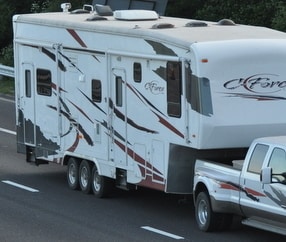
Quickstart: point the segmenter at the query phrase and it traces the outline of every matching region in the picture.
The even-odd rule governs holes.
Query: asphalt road
[[[14,103],[0,96],[0,241],[22,241],[41,241],[124,241],[167,241],[220,242],[257,241],[261,242],[276,241],[285,241],[285,237],[275,234],[258,230],[241,225],[238,217],[228,231],[212,233],[202,233],[197,229],[194,219],[194,211],[191,196],[187,197],[176,195],[165,194],[160,192],[143,189],[131,192],[116,190],[110,198],[104,199],[97,199],[93,196],[84,194],[79,191],[73,191],[69,189],[66,180],[66,168],[55,164],[43,165],[38,167],[25,163],[25,155],[16,153],[15,118],[15,110]]]

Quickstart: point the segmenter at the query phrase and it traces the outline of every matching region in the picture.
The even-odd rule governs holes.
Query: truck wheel
[[[200,230],[207,232],[214,230],[216,226],[216,218],[215,214],[212,210],[210,202],[209,195],[205,192],[200,192],[197,197],[195,205],[195,213],[196,221]]]
[[[98,170],[98,169],[95,164],[92,170],[92,179],[91,186],[94,194],[97,198],[101,198],[105,197],[110,193],[112,186],[112,180],[106,177],[99,175]]]
[[[79,188],[79,162],[76,158],[72,157],[70,159],[69,157],[67,168],[67,178],[68,184],[71,189],[75,190]]]
[[[91,192],[91,168],[89,162],[85,160],[83,160],[80,165],[79,170],[79,184],[82,191],[87,194]]]

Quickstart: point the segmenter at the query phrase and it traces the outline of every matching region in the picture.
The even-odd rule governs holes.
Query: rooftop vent
[[[95,9],[98,15],[103,16],[113,16],[113,12],[109,5],[102,5],[96,4],[95,7]]]
[[[97,15],[93,15],[93,16],[87,18],[86,21],[97,21],[104,20],[108,20],[108,19],[102,16]]]
[[[193,21],[189,22],[184,26],[189,27],[206,27],[207,25],[207,23],[199,21]]]
[[[159,24],[154,24],[152,27],[152,29],[163,29],[170,28],[174,28],[174,25],[169,23],[157,23]]]
[[[114,11],[114,15],[115,19],[122,20],[126,20],[130,21],[135,20],[156,20],[158,19],[158,15],[155,11],[147,10],[116,10],[118,11]]]
[[[218,25],[231,26],[236,25],[235,22],[230,19],[223,19],[219,21],[218,24]]]

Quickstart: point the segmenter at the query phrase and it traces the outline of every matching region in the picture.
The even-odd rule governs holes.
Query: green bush
[[[0,61],[1,64],[13,67],[14,66],[13,55],[13,45],[11,44],[6,47],[5,47],[1,50]]]

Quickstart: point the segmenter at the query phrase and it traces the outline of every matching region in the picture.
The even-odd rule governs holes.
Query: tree
[[[283,31],[286,31],[286,5],[285,0],[170,0],[166,13],[171,16],[175,16],[199,19],[214,21],[218,21],[224,18],[228,18],[239,24],[246,24],[262,26],[273,28]]]
[[[272,23],[272,27],[276,29],[281,31],[285,31],[286,33],[286,6],[285,2],[282,2],[282,1],[278,4],[277,9],[277,11],[275,15],[274,16]]]
[[[10,44],[12,39],[13,34],[12,33],[12,15],[20,13],[29,12],[32,1],[33,0],[24,0],[20,1],[16,0],[12,0],[8,1],[0,0],[0,12],[6,14],[1,14],[0,17],[0,23],[1,21],[0,30],[0,49]]]

